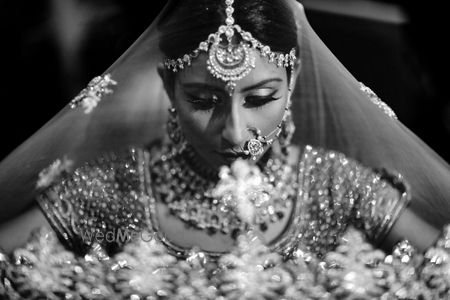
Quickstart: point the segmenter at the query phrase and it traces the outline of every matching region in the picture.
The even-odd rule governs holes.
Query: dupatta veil
[[[161,38],[175,37],[184,31],[195,32],[196,28],[180,28],[171,16],[180,0],[169,0],[159,15],[134,44],[98,79],[94,81],[52,119],[0,163],[0,202],[2,206],[0,219],[16,214],[29,205],[40,191],[38,182],[40,172],[58,159],[69,161],[72,169],[106,151],[113,151],[130,145],[143,146],[164,135],[169,102],[161,80],[157,72],[157,66],[165,59],[158,45]],[[386,106],[359,83],[322,42],[310,26],[301,4],[293,0],[280,0],[290,6],[295,17],[298,35],[298,45],[301,68],[292,97],[293,107],[293,116],[297,129],[292,143],[300,145],[310,145],[339,151],[369,167],[384,168],[402,174],[411,187],[413,211],[430,223],[440,227],[450,221],[450,167],[446,162],[394,117]],[[185,18],[200,18],[201,12],[194,12]]]

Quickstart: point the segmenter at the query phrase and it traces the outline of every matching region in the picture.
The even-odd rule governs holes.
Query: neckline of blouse
[[[301,214],[303,206],[306,201],[308,194],[303,192],[305,183],[303,174],[306,166],[306,161],[309,147],[303,145],[293,168],[297,167],[296,176],[296,183],[297,183],[295,195],[296,199],[293,202],[293,207],[286,226],[277,238],[267,246],[270,251],[277,252],[286,257],[290,256],[298,246],[298,241],[300,237],[298,233],[302,217]],[[179,258],[184,259],[188,257],[192,253],[192,249],[185,248],[178,245],[166,238],[161,230],[156,214],[156,209],[157,199],[153,192],[151,175],[150,173],[151,163],[150,152],[145,149],[141,149],[137,154],[139,174],[142,194],[141,196],[145,209],[146,222],[148,227],[155,235],[160,242],[165,245],[169,253]],[[217,252],[205,250],[200,251],[206,254],[209,258],[215,260],[229,252]]]

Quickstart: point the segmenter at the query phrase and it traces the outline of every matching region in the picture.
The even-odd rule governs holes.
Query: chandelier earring
[[[286,112],[285,120],[283,122],[281,128],[281,132],[278,138],[281,150],[284,155],[288,155],[288,149],[291,144],[292,140],[295,130],[295,125],[292,117],[292,113],[290,108],[288,108]]]
[[[181,128],[179,124],[177,112],[175,108],[172,107],[168,109],[169,113],[167,124],[167,134],[169,138],[170,142],[170,146],[173,148],[174,152],[179,154],[181,153],[186,149],[187,143],[183,134]]]
[[[292,140],[295,130],[295,125],[292,116],[292,112],[291,107],[292,103],[291,101],[291,97],[293,90],[293,78],[291,77],[289,85],[289,91],[287,103],[285,110],[285,112],[281,126],[281,130],[280,134],[278,138],[281,150],[283,154],[288,155],[288,149],[291,144]]]

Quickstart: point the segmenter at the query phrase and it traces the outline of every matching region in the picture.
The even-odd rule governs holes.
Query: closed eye
[[[215,95],[203,95],[199,96],[190,94],[187,94],[188,98],[187,99],[188,102],[192,104],[193,108],[196,110],[209,110],[214,108],[217,104],[221,103],[221,101],[219,97]]]
[[[281,95],[279,98],[275,96],[277,92],[276,90],[271,93],[267,95],[262,96],[258,95],[250,95],[246,97],[245,98],[244,107],[249,108],[256,108],[261,107],[268,103],[281,99]]]

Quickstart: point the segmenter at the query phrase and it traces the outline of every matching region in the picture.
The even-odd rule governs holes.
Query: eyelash
[[[273,101],[281,99],[281,97],[274,97],[277,91],[275,91],[270,94],[266,96],[248,96],[245,101],[244,107],[252,109],[262,109],[263,106]],[[213,103],[214,101],[210,99],[205,99],[197,98],[191,95],[188,100],[193,106],[195,110],[207,112],[213,109],[215,105],[220,104],[220,99],[218,103]],[[249,98],[256,102],[251,105],[248,101]]]
[[[191,103],[195,111],[202,111],[207,112],[213,109],[216,104],[211,102],[213,102],[213,100],[209,99],[204,99],[192,97],[187,101]]]
[[[276,91],[275,91],[270,94],[266,96],[250,96],[246,98],[244,105],[244,107],[254,109],[262,109],[263,106],[273,101],[278,100],[282,97],[274,97],[274,96],[276,93]],[[251,102],[253,102],[248,100],[251,99],[253,99],[254,103],[252,105]]]

